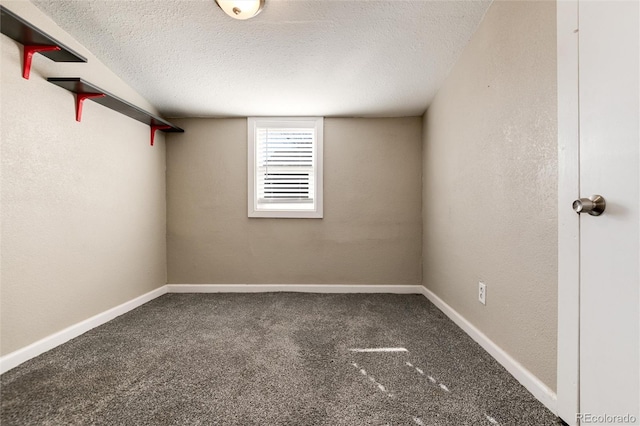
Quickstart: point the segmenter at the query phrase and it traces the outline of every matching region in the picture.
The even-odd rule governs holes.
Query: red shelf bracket
[[[80,122],[82,116],[83,104],[86,99],[99,98],[107,96],[101,93],[76,93],[76,121]]]
[[[154,146],[155,134],[156,131],[159,130],[167,130],[172,128],[171,126],[165,125],[151,125],[151,146]]]
[[[23,79],[29,79],[33,56],[35,53],[49,51],[58,51],[62,49],[58,46],[44,45],[25,45],[23,49]]]

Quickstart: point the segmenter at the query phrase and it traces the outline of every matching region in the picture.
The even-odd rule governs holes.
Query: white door
[[[640,267],[640,84],[640,4],[639,0],[605,1],[580,0],[578,4],[579,180],[580,198],[598,194],[606,199],[606,210],[600,217],[583,213],[579,215],[580,241],[579,409],[583,420],[579,423],[616,424],[640,424]]]

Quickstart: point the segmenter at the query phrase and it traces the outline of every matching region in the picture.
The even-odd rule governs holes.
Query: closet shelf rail
[[[44,56],[56,62],[87,62],[86,58],[58,41],[4,7],[0,5],[0,31],[7,36],[23,45],[23,78],[29,79],[33,56],[36,52]]]
[[[154,146],[155,132],[158,130],[165,132],[183,132],[185,131],[162,118],[146,111],[80,78],[67,78],[51,77],[46,80],[69,91],[76,94],[76,120],[81,122],[83,104],[84,100],[89,99],[106,107],[150,126],[151,132],[151,146]]]

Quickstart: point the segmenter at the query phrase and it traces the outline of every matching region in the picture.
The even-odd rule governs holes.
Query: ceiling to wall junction
[[[411,116],[423,113],[482,19],[492,0],[439,1],[309,0],[267,0],[263,13],[247,21],[237,21],[224,14],[212,0],[31,0],[35,4],[168,117],[303,115],[334,116]]]

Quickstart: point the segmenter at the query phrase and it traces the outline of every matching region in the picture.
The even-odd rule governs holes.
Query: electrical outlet
[[[478,282],[478,301],[484,305],[486,305],[486,284],[483,282]]]

